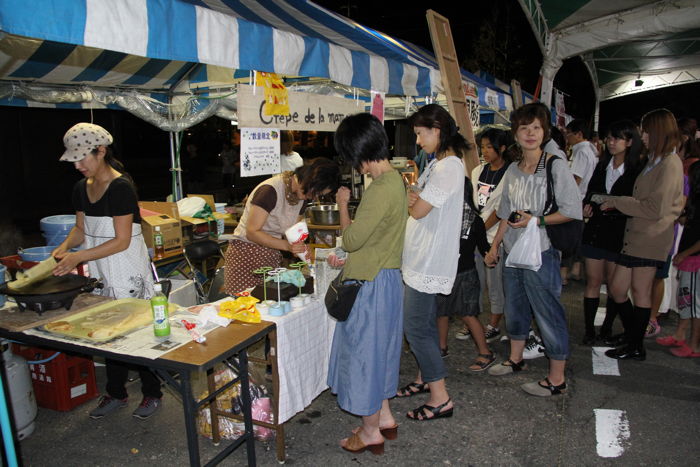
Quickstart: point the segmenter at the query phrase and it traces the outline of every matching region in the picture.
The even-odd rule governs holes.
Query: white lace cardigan
[[[417,183],[422,190],[419,196],[433,207],[425,217],[418,219],[408,217],[402,262],[402,273],[405,284],[420,292],[450,294],[457,269],[464,194],[465,173],[463,164],[460,158],[455,156],[448,156],[440,160],[433,160],[421,175]]]

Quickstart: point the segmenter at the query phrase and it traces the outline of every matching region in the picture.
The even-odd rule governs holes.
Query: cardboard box
[[[156,225],[160,227],[160,231],[163,236],[164,244],[164,257],[176,255],[182,252],[183,246],[183,241],[180,222],[166,214],[158,214],[160,215],[147,216],[143,217],[141,225],[145,242],[148,248],[154,248],[153,239]]]
[[[181,244],[185,245],[195,240],[208,237],[211,229],[215,232],[217,227],[215,222],[210,222],[205,219],[197,218],[186,216],[180,216],[176,202],[169,202],[142,201],[138,203],[140,207],[166,215],[173,219],[179,221],[179,226],[181,233]],[[210,195],[188,195],[188,197],[195,196],[204,198],[209,204],[208,198],[211,202],[210,206],[214,209],[214,198]],[[217,212],[213,212],[213,216],[217,219],[225,219],[226,215]]]

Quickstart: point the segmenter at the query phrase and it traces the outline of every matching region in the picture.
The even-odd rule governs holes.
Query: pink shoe
[[[661,332],[661,328],[657,321],[655,320],[650,320],[646,328],[646,331],[644,337],[647,338],[652,337],[657,335]]]
[[[678,357],[687,358],[700,358],[700,352],[694,352],[689,346],[685,345],[684,346],[670,349],[671,354]]]
[[[660,345],[667,347],[682,347],[686,345],[686,340],[678,340],[673,336],[667,336],[665,337],[660,337],[656,338],[656,342]]]

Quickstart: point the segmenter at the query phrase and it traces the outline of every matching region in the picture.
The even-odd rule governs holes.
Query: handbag
[[[344,321],[348,319],[351,310],[355,302],[358,293],[365,281],[351,279],[347,280],[342,280],[343,272],[342,270],[330,284],[327,290],[324,301],[328,314],[338,321]]]
[[[559,224],[546,225],[546,232],[553,247],[561,252],[563,258],[574,255],[580,246],[584,227],[583,220],[573,219],[567,222]],[[547,215],[558,211],[558,207],[554,193],[552,171],[552,165],[555,159],[561,159],[557,156],[552,156],[546,161],[546,167],[547,195],[543,215]]]

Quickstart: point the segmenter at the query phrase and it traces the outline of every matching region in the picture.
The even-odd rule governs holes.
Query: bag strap
[[[560,157],[556,155],[550,155],[547,152],[546,157],[551,156],[546,161],[545,167],[546,167],[545,174],[546,172],[546,184],[547,194],[545,204],[543,211],[543,215],[547,215],[557,211],[558,209],[554,192],[552,170],[552,166],[555,159],[560,159]]]

